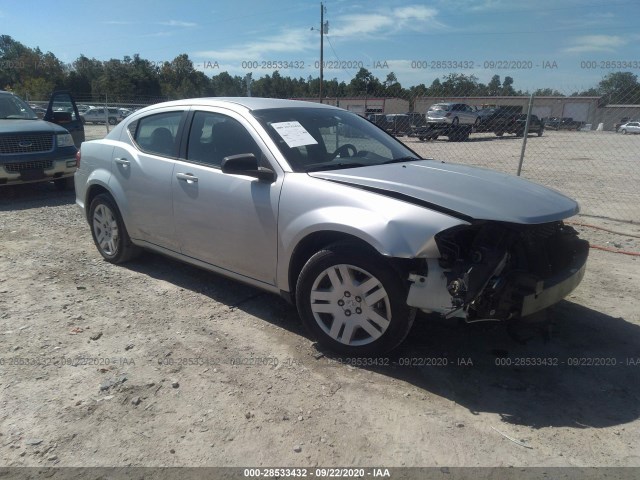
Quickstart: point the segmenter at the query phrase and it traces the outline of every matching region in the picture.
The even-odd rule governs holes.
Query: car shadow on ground
[[[58,190],[52,182],[45,183],[38,183],[19,185],[10,185],[0,186],[0,211],[7,211],[26,210],[45,206],[52,207],[73,204],[75,201],[75,192],[72,190]]]
[[[335,356],[329,352],[320,350],[327,357],[409,383],[425,391],[448,399],[475,413],[497,413],[505,422],[537,428],[549,427],[598,428],[623,424],[636,420],[640,415],[640,326],[569,301],[563,301],[532,323],[479,323],[471,324],[419,314],[406,341],[388,357],[358,360]],[[126,264],[127,268],[205,295],[233,310],[237,309],[287,330],[296,335],[308,336],[300,322],[294,307],[280,297],[152,253],[146,253],[141,260]]]
[[[383,372],[453,401],[475,413],[485,412],[499,414],[505,422],[537,428],[549,427],[598,428],[627,423],[636,420],[640,414],[640,327],[626,321],[568,301],[561,301],[539,323],[483,323],[473,324],[457,323],[421,314],[407,341],[394,355],[398,366],[383,370]],[[430,362],[432,366],[400,366],[407,363],[408,358],[419,365]]]

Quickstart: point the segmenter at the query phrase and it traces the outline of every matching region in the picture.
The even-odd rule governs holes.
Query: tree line
[[[28,47],[6,35],[1,35],[0,40],[0,88],[13,91],[24,98],[46,99],[53,90],[60,88],[69,89],[78,99],[100,101],[107,97],[114,102],[126,102],[132,99],[175,99],[208,96],[245,96],[249,94],[258,97],[291,98],[312,98],[318,96],[320,81],[318,77],[296,78],[281,75],[279,71],[248,82],[252,74],[243,77],[223,72],[210,77],[196,68],[187,54],[180,54],[172,60],[160,64],[141,58],[139,54],[103,61],[81,55],[72,64],[65,64],[52,53]],[[494,75],[486,85],[475,76],[458,73],[450,73],[434,80],[429,87],[422,83],[408,88],[402,86],[392,71],[382,81],[365,68],[361,68],[349,82],[332,79],[323,81],[323,95],[330,98],[355,96],[415,98],[421,96],[441,97],[458,96],[486,96],[545,95],[564,96],[560,91],[550,88],[538,89],[532,92],[516,90],[512,76]],[[640,87],[637,76],[631,72],[611,72],[596,86],[584,91],[573,92],[569,96],[602,96],[605,104],[640,104]]]

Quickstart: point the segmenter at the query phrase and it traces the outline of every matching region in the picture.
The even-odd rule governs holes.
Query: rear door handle
[[[188,173],[177,173],[176,176],[177,179],[187,181],[187,183],[197,183],[198,181],[198,177]]]
[[[114,161],[119,164],[124,166],[125,167],[129,167],[130,163],[130,161],[125,158],[114,158]]]

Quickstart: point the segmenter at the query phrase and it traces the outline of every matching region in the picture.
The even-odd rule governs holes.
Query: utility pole
[[[323,92],[323,48],[324,26],[324,7],[321,1],[321,11],[320,34],[320,79],[319,96],[319,100],[322,104]]]

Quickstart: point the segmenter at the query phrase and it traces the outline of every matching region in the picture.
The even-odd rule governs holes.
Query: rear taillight
[[[80,167],[81,159],[81,152],[82,151],[78,150],[75,156],[76,160],[76,167],[78,168]]]

